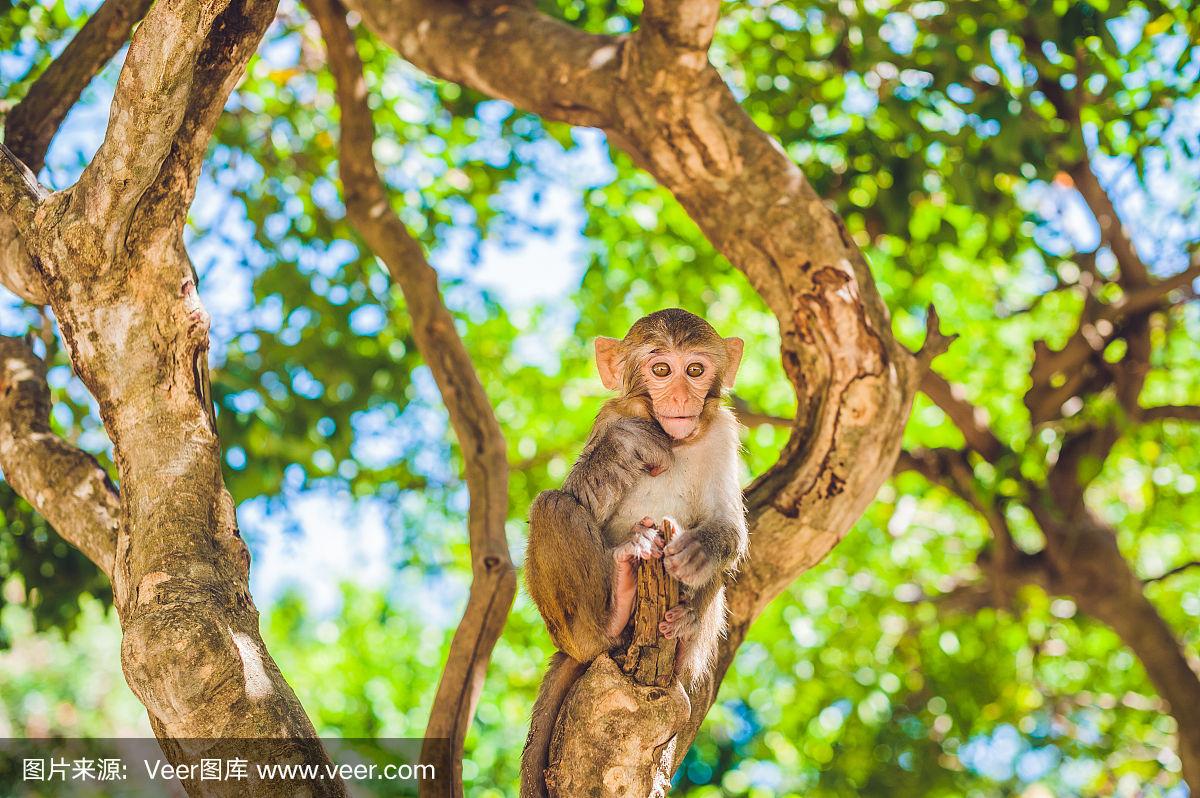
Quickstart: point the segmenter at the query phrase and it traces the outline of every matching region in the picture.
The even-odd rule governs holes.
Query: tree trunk
[[[122,666],[130,687],[147,708],[152,726],[173,765],[197,764],[201,758],[246,756],[248,739],[269,738],[272,760],[329,764],[312,725],[263,644],[248,587],[249,555],[238,529],[233,502],[224,485],[208,376],[208,317],[199,300],[192,267],[182,244],[182,227],[211,130],[229,94],[275,12],[275,0],[222,0],[186,4],[159,0],[134,35],[115,92],[108,130],[97,154],[74,187],[50,195],[8,148],[0,148],[0,203],[20,238],[26,278],[54,309],[73,368],[96,399],[114,451],[121,489],[119,499],[88,463],[75,457],[80,489],[100,491],[94,517],[74,531],[91,530],[90,540],[113,527],[105,513],[120,501],[112,549],[83,546],[109,574],[122,627]],[[38,467],[23,469],[30,481],[13,480],[38,507],[45,504],[39,490],[56,496],[76,486],[33,482],[59,475],[50,458],[63,456],[62,447],[46,441],[45,404],[35,404],[31,422],[8,432],[27,436],[28,450],[42,458]],[[210,795],[291,795],[297,785],[259,780],[251,768],[249,781],[183,781],[189,792]],[[309,783],[311,795],[344,795],[340,779]],[[73,516],[64,533],[71,540]]]

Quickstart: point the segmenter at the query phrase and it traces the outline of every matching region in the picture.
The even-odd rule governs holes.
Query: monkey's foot
[[[659,632],[669,639],[677,639],[684,640],[689,639],[695,635],[699,621],[696,613],[687,602],[683,602],[670,609],[664,615],[664,620],[659,623]]]
[[[646,517],[633,526],[628,541],[612,549],[614,564],[612,583],[612,610],[607,629],[609,637],[617,638],[628,623],[636,596],[636,577],[637,563],[641,560],[662,557],[663,541],[654,525],[654,519]]]

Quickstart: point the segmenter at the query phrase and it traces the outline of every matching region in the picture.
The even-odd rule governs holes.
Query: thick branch
[[[410,313],[413,337],[441,392],[464,457],[470,500],[468,523],[473,579],[465,614],[456,631],[431,712],[426,737],[451,740],[453,749],[453,793],[462,795],[461,762],[464,742],[482,689],[491,653],[504,626],[516,592],[516,577],[507,546],[505,524],[508,514],[508,467],[505,441],[487,396],[441,296],[437,276],[417,242],[391,208],[387,190],[379,176],[371,153],[375,137],[361,62],[345,19],[345,11],[336,0],[308,0],[308,7],[321,27],[336,85],[342,120],[339,165],[349,220],[385,264],[393,281],[402,289]]]
[[[199,53],[184,115],[175,133],[171,148],[159,171],[158,177],[141,198],[131,226],[135,238],[150,239],[164,231],[174,234],[181,230],[193,198],[211,134],[221,115],[230,94],[244,73],[245,67],[276,13],[279,0],[232,0],[212,26]]]
[[[1109,195],[1100,183],[1089,159],[1084,159],[1069,170],[1072,180],[1094,216],[1100,228],[1101,240],[1113,252],[1121,272],[1121,283],[1130,288],[1150,283],[1149,272],[1145,264],[1137,253],[1131,238],[1123,226]]]
[[[677,66],[698,70],[707,64],[707,52],[712,39],[719,16],[720,0],[648,0],[644,5],[638,34],[640,47],[660,49],[663,60],[672,59]]]
[[[41,170],[49,144],[69,110],[77,101],[88,84],[128,40],[133,27],[142,17],[153,0],[106,0],[34,83],[25,96],[9,113],[5,122],[5,143],[35,174]]]
[[[500,4],[485,13],[475,14],[468,4],[445,0],[350,0],[347,5],[362,16],[368,28],[402,53],[405,58],[427,73],[471,87],[546,117],[580,125],[602,127],[611,123],[616,83],[625,45],[624,40],[582,32],[535,10],[531,4]]]
[[[1047,550],[1054,578],[1053,591],[1071,596],[1083,611],[1110,626],[1139,659],[1158,692],[1170,705],[1178,726],[1180,756],[1185,780],[1192,786],[1200,784],[1200,677],[1189,663],[1187,654],[1172,630],[1145,594],[1143,582],[1136,577],[1117,545],[1116,531],[1080,504],[1066,505],[1059,503],[1056,496],[1042,495],[1030,503],[1030,508],[1046,537]]]
[[[116,87],[104,140],[74,189],[90,223],[102,234],[104,252],[115,252],[126,218],[157,176],[186,111],[197,59],[215,21],[231,0],[161,0],[154,5],[134,34]]]
[[[269,739],[270,755],[284,761],[329,765],[313,726],[264,645],[248,584],[249,554],[239,531],[234,504],[223,482],[221,450],[209,404],[208,321],[178,228],[141,238],[130,236],[130,211],[157,178],[185,118],[196,62],[217,17],[256,43],[268,23],[250,0],[200,2],[158,0],[135,34],[116,91],[106,140],[77,186],[48,198],[32,231],[22,230],[23,242],[39,266],[74,369],[96,399],[114,451],[121,487],[121,514],[112,573],[114,601],[122,621],[122,665],[129,686],[146,707],[158,740],[172,764],[198,765],[199,759],[245,756],[245,740]],[[215,795],[291,795],[296,785],[258,779],[252,774],[248,782],[186,784],[192,791]],[[305,784],[312,795],[344,795],[345,785],[337,778]],[[184,745],[182,740],[205,740],[204,746]]]
[[[49,425],[51,403],[45,365],[21,338],[0,337],[0,466],[8,483],[48,521],[58,534],[81,551],[111,578],[113,569],[120,512],[120,498],[107,473],[91,455],[73,446],[52,432]]]

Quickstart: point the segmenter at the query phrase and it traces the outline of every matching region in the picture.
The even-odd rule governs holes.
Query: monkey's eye
[[[651,368],[651,372],[658,377],[666,377],[670,375],[671,369],[667,363],[655,363]]]
[[[703,364],[696,362],[688,365],[686,369],[686,374],[690,377],[694,378],[702,376],[705,372],[705,368]]]

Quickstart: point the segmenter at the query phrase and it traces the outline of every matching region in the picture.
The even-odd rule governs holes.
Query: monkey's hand
[[[674,456],[670,438],[655,422],[639,418],[626,418],[613,424],[610,433],[621,444],[625,454],[625,461],[634,472],[645,472],[656,477],[667,470],[673,462]]]
[[[697,614],[688,602],[684,601],[667,611],[664,615],[664,619],[659,625],[659,630],[666,638],[685,640],[694,637],[698,628],[699,622]]]
[[[623,567],[632,570],[638,560],[663,557],[663,540],[659,535],[653,519],[645,516],[642,520],[634,524],[630,531],[631,537],[627,542],[612,549],[613,558],[619,570]]]
[[[636,596],[636,568],[639,560],[662,557],[663,542],[652,518],[645,517],[631,527],[631,539],[611,550],[615,566],[613,573],[611,611],[607,632],[613,638],[617,638],[628,623]]]
[[[670,521],[678,531],[664,549],[665,565],[668,572],[682,583],[690,587],[698,587],[707,583],[715,576],[718,563],[705,548],[695,530],[685,530],[673,519],[665,519]]]

